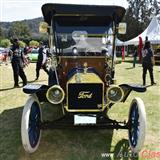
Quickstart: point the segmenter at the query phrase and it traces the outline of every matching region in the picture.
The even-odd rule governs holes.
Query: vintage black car
[[[25,93],[30,95],[24,107],[23,112],[21,126],[22,143],[26,152],[33,153],[38,147],[41,136],[41,130],[46,127],[48,123],[54,128],[72,127],[73,128],[90,128],[127,129],[130,146],[133,152],[138,153],[142,147],[145,139],[146,121],[146,115],[143,101],[138,97],[134,98],[130,106],[129,117],[127,122],[120,122],[110,119],[107,113],[110,108],[115,104],[119,102],[125,102],[131,91],[142,92],[146,91],[146,87],[130,84],[122,84],[116,85],[114,76],[115,72],[115,40],[118,32],[122,32],[126,25],[120,23],[125,13],[125,8],[118,6],[79,5],[67,4],[43,4],[42,9],[45,22],[41,23],[39,31],[48,33],[51,57],[50,73],[48,79],[48,85],[28,84],[22,89]],[[48,122],[42,121],[42,116],[41,107],[42,103],[47,103],[53,106],[59,105],[61,110],[63,110],[63,117],[52,122]]]

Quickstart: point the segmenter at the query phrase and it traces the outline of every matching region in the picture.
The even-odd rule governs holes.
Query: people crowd
[[[34,48],[26,45],[24,48],[20,47],[18,38],[16,38],[12,40],[12,44],[10,48],[5,50],[5,55],[3,52],[3,57],[0,57],[1,58],[0,65],[4,63],[4,64],[8,65],[9,62],[11,62],[11,64],[13,72],[13,78],[14,82],[13,87],[15,88],[17,88],[22,87],[20,86],[19,85],[19,76],[22,80],[23,85],[21,86],[25,86],[27,83],[27,77],[25,73],[25,69],[24,68],[28,66],[30,62],[29,56],[28,55]],[[48,54],[48,50],[44,44],[42,43],[44,42],[40,42],[38,48],[36,48],[38,51],[38,56],[35,72],[36,70],[35,80],[38,80],[40,73],[40,69],[43,69],[48,75],[49,73],[49,71],[47,67]]]
[[[24,68],[29,65],[30,62],[28,54],[31,52],[32,49],[33,48],[26,45],[23,49],[19,45],[19,41],[18,39],[14,39],[12,43],[12,45],[10,49],[4,54],[3,61],[7,66],[9,60],[11,61],[12,71],[13,69],[14,88],[16,88],[20,87],[19,84],[19,76],[22,80],[23,84],[24,87],[27,83],[27,77],[25,73]],[[154,53],[149,40],[148,39],[146,36],[145,43],[141,52],[142,54],[142,73],[142,85],[146,86],[146,75],[148,70],[149,72],[151,84],[152,85],[156,85],[156,83],[154,79],[154,74],[153,70],[154,62]],[[35,76],[35,80],[38,80],[40,75],[40,70],[43,69],[49,76],[49,70],[47,66],[48,53],[49,53],[47,48],[42,41],[39,43],[38,54],[38,59],[37,59],[35,72],[36,72]],[[133,59],[133,68],[135,68],[137,62],[137,58],[139,55],[138,50],[138,46],[134,46]]]

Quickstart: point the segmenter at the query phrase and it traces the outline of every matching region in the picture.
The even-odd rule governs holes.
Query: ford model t
[[[63,111],[63,117],[52,122],[47,122],[54,128],[66,127],[81,128],[92,127],[90,128],[127,129],[128,131],[128,136],[131,149],[134,153],[138,153],[143,146],[146,126],[146,115],[143,101],[138,97],[134,98],[130,106],[128,121],[123,123],[111,119],[107,113],[112,106],[118,102],[125,102],[131,91],[141,92],[145,92],[146,88],[141,86],[126,84],[115,84],[115,79],[114,75],[115,67],[115,55],[116,37],[117,33],[122,32],[125,27],[125,24],[120,23],[125,13],[125,8],[118,6],[108,6],[61,4],[43,4],[42,9],[45,22],[41,23],[39,31],[48,33],[51,56],[51,60],[50,71],[48,79],[48,85],[31,84],[24,86],[23,91],[29,95],[29,98],[24,106],[21,125],[22,143],[26,152],[33,153],[37,149],[40,142],[41,134],[41,130],[48,124],[42,118],[41,105],[45,103],[53,106],[60,105],[59,109]]]

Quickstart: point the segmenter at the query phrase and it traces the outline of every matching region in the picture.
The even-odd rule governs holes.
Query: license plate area
[[[96,124],[97,119],[96,116],[96,115],[91,116],[83,115],[74,115],[74,125],[83,125],[92,124]]]

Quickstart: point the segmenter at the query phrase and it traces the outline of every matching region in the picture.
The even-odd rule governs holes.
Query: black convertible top
[[[71,17],[73,18],[73,23],[75,22],[74,19],[74,17],[84,17],[80,19],[85,19],[85,17],[94,17],[94,20],[97,24],[99,19],[104,19],[108,21],[113,21],[113,20],[117,23],[119,23],[122,19],[125,13],[125,9],[123,7],[117,6],[112,6],[108,5],[104,6],[96,5],[86,5],[68,4],[61,4],[47,3],[42,6],[42,12],[44,17],[44,21],[48,23],[49,25],[51,24],[51,20],[53,16],[56,17],[64,17],[63,19],[65,19],[65,17]],[[67,23],[67,21],[63,21],[63,24]],[[70,22],[71,24],[71,21]]]

